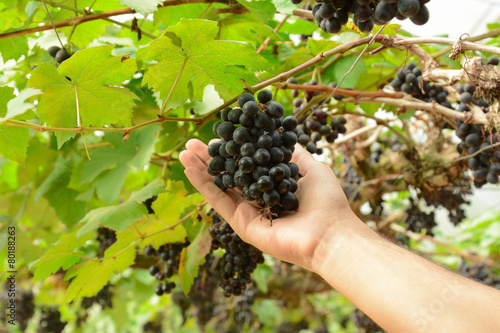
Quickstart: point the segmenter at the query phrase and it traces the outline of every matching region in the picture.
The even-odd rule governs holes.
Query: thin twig
[[[42,0],[43,3],[46,10],[47,14],[49,18],[55,33],[60,43],[62,49],[66,49],[65,48],[62,42],[58,33],[55,25],[53,21],[47,6],[45,2],[45,0]]]
[[[267,37],[264,41],[259,47],[257,51],[259,54],[267,47],[271,39],[270,37]],[[276,34],[286,22],[289,17],[289,15],[286,15],[283,19],[273,30]]]

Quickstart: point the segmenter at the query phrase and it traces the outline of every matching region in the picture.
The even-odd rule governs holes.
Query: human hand
[[[298,144],[291,160],[298,164],[302,177],[298,182],[298,189],[296,193],[299,203],[298,211],[284,214],[274,221],[271,227],[268,218],[262,218],[258,208],[243,198],[239,190],[229,189],[224,192],[213,183],[213,178],[205,171],[211,158],[207,152],[207,146],[198,140],[189,140],[186,145],[187,150],[181,152],[179,158],[185,168],[185,174],[191,182],[207,200],[210,204],[231,226],[236,233],[246,242],[251,244],[260,250],[281,260],[296,264],[311,270],[314,265],[315,256],[318,246],[328,233],[327,231],[338,222],[352,217],[353,213],[349,206],[343,191],[333,171],[326,165],[318,161]]]

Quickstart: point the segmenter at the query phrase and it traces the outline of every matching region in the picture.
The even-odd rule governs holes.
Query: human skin
[[[244,241],[253,245],[262,251],[279,259],[298,265],[316,273],[389,332],[500,332],[500,291],[452,273],[429,261],[384,239],[365,225],[351,210],[344,193],[334,173],[329,167],[315,159],[298,144],[296,147],[292,161],[298,164],[302,177],[298,182],[297,197],[299,201],[298,211],[275,218],[272,227],[266,218],[262,218],[257,207],[243,198],[240,191],[232,189],[221,191],[213,182],[213,178],[207,174],[206,168],[211,158],[207,152],[207,146],[198,140],[190,140],[179,157],[185,168],[185,174],[210,204],[231,226]]]

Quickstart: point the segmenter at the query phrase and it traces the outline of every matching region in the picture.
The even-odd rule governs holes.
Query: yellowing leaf
[[[128,200],[118,205],[97,208],[87,213],[81,222],[86,224],[78,231],[77,236],[79,237],[93,230],[97,229],[100,224],[119,232],[128,228],[128,226],[143,216],[147,214],[147,209],[141,202],[164,191],[158,178],[139,191],[133,193]]]
[[[34,280],[37,281],[43,279],[62,268],[64,271],[80,261],[80,257],[74,254],[77,247],[78,247],[88,240],[92,236],[83,237],[77,240],[76,233],[70,233],[72,234],[63,235],[57,244],[53,245],[49,249],[34,265],[36,269],[34,276]]]
[[[93,296],[106,285],[111,278],[113,274],[119,273],[130,266],[135,262],[136,252],[135,246],[131,246],[139,237],[138,233],[132,227],[122,232],[117,233],[117,241],[106,250],[102,261],[88,261],[72,267],[65,275],[66,280],[73,279],[66,292],[65,302],[68,303],[77,298]]]
[[[185,295],[188,295],[189,292],[194,280],[198,275],[199,266],[205,262],[205,256],[210,252],[212,239],[208,228],[208,224],[204,223],[196,237],[190,245],[182,250],[180,259],[179,270],[180,285]]]

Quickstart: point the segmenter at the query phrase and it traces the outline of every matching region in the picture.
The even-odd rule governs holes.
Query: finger
[[[179,155],[179,159],[185,168],[190,167],[194,167],[200,170],[201,171],[206,170],[207,166],[196,154],[189,150],[183,150]]]
[[[236,192],[232,191],[228,194],[219,189],[213,182],[212,178],[208,174],[193,166],[188,166],[184,172],[192,184],[205,198],[211,206],[225,218],[229,218],[234,215],[237,205],[240,201]]]
[[[208,154],[207,147],[204,143],[199,140],[195,139],[191,139],[193,140],[189,140],[186,144],[186,148],[190,151],[197,155],[203,163],[204,163],[207,167],[209,163],[212,157],[211,158]]]
[[[209,141],[209,145],[213,143],[218,142],[221,140],[219,139],[212,139]]]
[[[308,171],[312,169],[316,166],[322,162],[317,161],[312,155],[299,144],[295,144],[295,150],[292,157],[292,162],[295,162],[299,167],[300,173],[304,176],[306,175]]]

